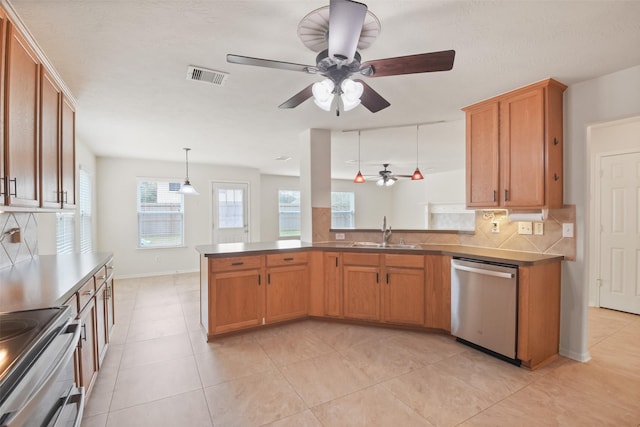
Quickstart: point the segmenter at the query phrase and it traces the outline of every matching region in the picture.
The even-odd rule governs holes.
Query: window
[[[175,181],[152,179],[138,179],[137,188],[138,234],[138,248],[155,248],[178,247],[184,245],[184,196],[176,191],[180,189],[180,183]]]
[[[218,189],[218,223],[219,228],[240,228],[244,227],[243,190],[241,189]]]
[[[79,200],[80,222],[80,253],[89,253],[93,251],[92,234],[92,188],[91,177],[86,171],[81,169],[79,172]]]
[[[294,190],[278,190],[279,224],[279,237],[289,237],[300,236],[301,231],[300,220],[301,222],[300,205],[300,191]]]
[[[278,190],[279,204],[279,237],[285,237],[300,236],[300,192],[296,190]],[[331,223],[331,228],[355,228],[355,196],[353,192],[331,192],[331,210],[332,214]]]
[[[331,192],[331,228],[343,229],[344,228],[355,228],[355,196],[353,192]]]
[[[75,215],[72,213],[60,213],[56,213],[56,250],[57,254],[70,254],[74,253],[75,245],[74,246],[75,235],[74,231],[75,219]]]

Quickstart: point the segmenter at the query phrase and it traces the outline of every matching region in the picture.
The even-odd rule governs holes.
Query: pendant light
[[[363,183],[366,181],[360,170],[360,129],[358,132],[358,172],[354,180],[354,183]]]
[[[185,150],[186,168],[186,176],[185,181],[182,185],[178,193],[188,195],[199,195],[199,194],[195,188],[191,185],[189,180],[188,165],[188,152],[192,149],[188,148],[182,148]]]
[[[418,140],[419,125],[416,125],[416,168],[412,176],[411,175],[411,180],[422,180],[425,178],[424,177],[420,171],[418,165],[418,153],[419,149]]]

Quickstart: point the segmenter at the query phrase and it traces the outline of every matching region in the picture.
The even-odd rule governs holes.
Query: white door
[[[212,243],[224,243],[248,242],[249,231],[248,210],[248,183],[220,182],[213,182],[213,204]]]
[[[600,168],[601,174],[599,183],[600,215],[599,289],[600,306],[633,313],[640,314],[640,284],[639,280],[640,270],[640,152],[622,154],[608,155],[600,157]]]

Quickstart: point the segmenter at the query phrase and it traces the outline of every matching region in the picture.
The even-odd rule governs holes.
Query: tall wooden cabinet
[[[552,79],[548,79],[464,108],[466,115],[466,190],[467,206],[474,208],[561,208],[563,203],[563,94],[566,86]]]

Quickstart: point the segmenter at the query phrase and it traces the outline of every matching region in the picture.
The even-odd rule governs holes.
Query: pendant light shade
[[[358,131],[358,172],[354,180],[354,183],[365,183],[366,181],[360,170],[360,131]]]
[[[188,195],[199,195],[199,194],[195,188],[190,184],[188,170],[188,152],[192,149],[188,148],[182,148],[185,150],[186,170],[185,181],[182,185],[178,193]]]
[[[411,180],[422,180],[425,178],[422,174],[419,169],[418,162],[418,156],[419,148],[418,140],[419,130],[419,125],[416,125],[416,168],[414,172],[411,177]]]

